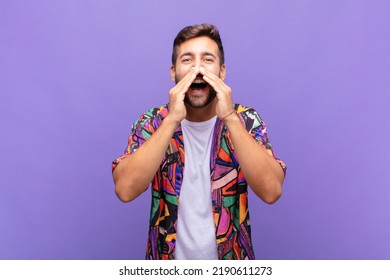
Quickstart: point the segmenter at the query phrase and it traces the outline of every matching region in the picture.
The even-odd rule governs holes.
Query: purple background
[[[111,161],[123,152],[132,123],[148,108],[167,102],[167,92],[173,85],[169,76],[171,47],[174,36],[184,26],[195,23],[210,22],[219,26],[226,51],[227,75],[226,83],[232,87],[235,101],[256,108],[267,124],[269,136],[277,153],[288,165],[283,197],[273,206],[266,205],[251,193],[250,200],[254,247],[258,259],[390,259],[390,158],[388,144],[390,133],[389,121],[390,67],[390,1],[239,1],[199,1],[194,2],[174,1],[1,1],[0,6],[0,144],[1,165],[0,174],[0,259],[144,259],[150,202],[150,193],[146,193],[130,204],[122,204],[115,196],[111,173]]]

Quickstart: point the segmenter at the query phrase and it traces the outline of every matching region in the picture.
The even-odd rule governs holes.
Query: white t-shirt
[[[178,212],[177,233],[175,251],[175,259],[181,260],[190,259],[206,260],[213,259],[218,259],[217,249],[211,199],[210,166],[210,153],[216,117],[204,122],[191,122],[184,119],[181,123],[184,141],[185,161],[183,180],[180,193]]]

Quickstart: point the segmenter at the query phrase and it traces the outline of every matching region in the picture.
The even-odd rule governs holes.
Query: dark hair
[[[182,29],[177,35],[173,43],[172,59],[172,63],[174,66],[176,62],[178,49],[181,44],[187,40],[203,36],[205,36],[215,41],[218,47],[219,51],[220,65],[224,64],[224,52],[222,43],[220,35],[218,29],[214,25],[210,24],[197,24],[195,25],[187,26]]]

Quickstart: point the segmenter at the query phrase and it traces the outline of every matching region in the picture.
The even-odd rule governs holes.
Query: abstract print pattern
[[[222,121],[217,119],[215,126],[210,161],[210,177],[212,205],[219,259],[254,259],[251,237],[248,203],[247,183],[242,172],[227,130]],[[176,232],[177,215],[180,192],[185,164],[183,135],[179,124],[170,142],[158,171],[152,181],[152,197],[149,233],[146,254],[146,259],[174,259]],[[149,110],[137,121],[133,125],[132,130],[125,153],[113,162],[113,169],[123,159],[138,149],[157,129],[168,112],[167,105]],[[267,136],[265,125],[255,110],[239,105],[234,106],[241,121],[253,138],[261,145],[278,161],[285,172],[286,168],[283,162],[276,157]]]

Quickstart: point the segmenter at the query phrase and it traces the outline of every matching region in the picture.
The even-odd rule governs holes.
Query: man
[[[158,108],[150,109],[134,123],[125,153],[113,162],[113,175],[116,193],[120,200],[128,203],[145,191],[152,181],[152,201],[149,233],[146,256],[147,259],[254,259],[247,202],[247,185],[251,187],[254,193],[267,203],[272,204],[280,197],[286,168],[283,162],[276,157],[267,138],[266,126],[255,110],[232,103],[232,90],[224,83],[226,72],[223,47],[219,33],[215,26],[207,24],[187,26],[180,31],[174,41],[172,58],[171,77],[176,84],[169,92],[169,103]]]

